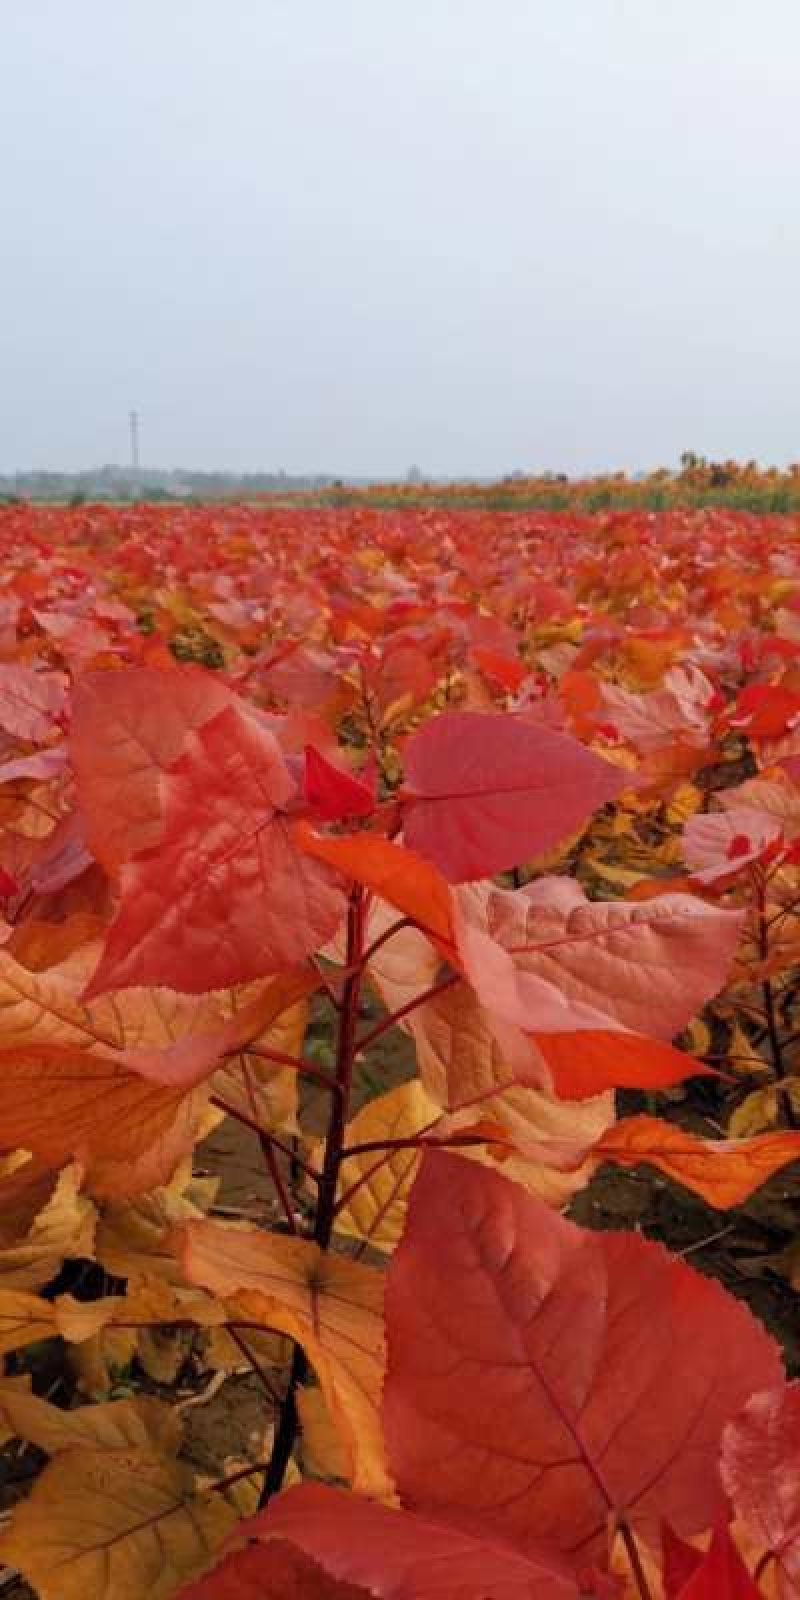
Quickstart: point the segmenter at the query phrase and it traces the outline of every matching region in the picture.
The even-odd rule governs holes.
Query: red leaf
[[[685,1052],[665,1042],[634,1033],[611,1031],[578,1030],[564,1033],[533,1033],[533,1037],[552,1074],[554,1090],[564,1100],[586,1099],[610,1088],[640,1088],[652,1090],[670,1087],[695,1076],[719,1076],[715,1071]]]
[[[298,967],[333,935],[344,912],[345,892],[329,870],[297,852],[284,810],[295,790],[276,739],[232,706],[187,736],[184,754],[162,778],[163,831],[160,845],[136,857],[121,869],[121,905],[87,996],[134,985],[163,984],[186,993],[200,993]]]
[[[472,646],[472,658],[485,676],[496,681],[503,688],[511,693],[515,693],[531,670],[517,658],[492,649]]]
[[[306,799],[323,821],[336,821],[349,817],[365,817],[371,815],[375,809],[375,797],[369,787],[351,774],[333,764],[311,745],[306,744],[305,752],[304,794]]]
[[[493,875],[546,852],[584,824],[596,809],[615,797],[631,778],[569,737],[513,716],[449,711],[427,722],[407,743],[405,751],[405,837],[409,846],[437,865],[451,883]]]
[[[468,1529],[460,1532],[446,1522],[389,1508],[338,1490],[308,1483],[284,1492],[265,1512],[244,1524],[237,1532],[248,1537],[289,1540],[339,1578],[366,1585],[379,1600],[434,1600],[522,1600],[577,1600],[578,1588],[566,1565],[555,1553],[523,1553],[504,1544],[473,1519]],[[216,1600],[213,1590],[208,1592],[208,1600]],[[276,1600],[282,1600],[282,1591],[276,1590]],[[190,1600],[207,1600],[203,1594]]]
[[[187,734],[237,699],[215,675],[195,667],[171,670],[144,667],[86,674],[74,686],[69,753],[77,781],[79,803],[86,822],[88,844],[95,858],[111,872],[140,851],[155,846],[161,831],[159,777],[179,757]]]
[[[267,1600],[346,1600],[368,1600],[376,1593],[336,1578],[294,1545],[276,1538],[264,1544],[255,1544],[226,1556],[219,1565],[198,1581],[179,1591],[179,1600]]]
[[[685,1585],[704,1559],[703,1552],[678,1537],[667,1523],[662,1526],[661,1537],[663,1577],[665,1600],[676,1600]]]
[[[781,1576],[781,1595],[787,1598],[800,1592],[800,1381],[754,1395],[739,1417],[724,1430],[720,1476],[738,1514],[766,1551],[772,1552]]]
[[[412,1193],[406,1231],[389,1270],[387,1317],[389,1355],[383,1416],[391,1466],[401,1498],[414,1509],[468,1526],[476,1516],[522,1550],[544,1537],[586,1563],[603,1549],[610,1515],[652,1538],[664,1517],[684,1536],[700,1531],[725,1513],[726,1504],[716,1472],[720,1438],[726,1420],[781,1364],[778,1348],[745,1308],[661,1247],[632,1234],[584,1233],[496,1172],[439,1152],[427,1152]]]
[[[675,1600],[763,1600],[762,1593],[756,1585],[733,1542],[726,1526],[722,1524],[715,1530],[709,1550],[681,1589],[674,1591]]]
[[[700,1138],[657,1117],[637,1115],[620,1120],[602,1136],[594,1148],[594,1154],[622,1166],[631,1167],[644,1162],[653,1165],[704,1198],[709,1204],[719,1209],[728,1209],[742,1204],[775,1173],[790,1163],[800,1160],[800,1131],[778,1130],[749,1138],[709,1140]]]
[[[729,719],[731,726],[742,729],[750,739],[778,738],[795,725],[800,718],[800,695],[779,685],[750,684],[741,691]]]

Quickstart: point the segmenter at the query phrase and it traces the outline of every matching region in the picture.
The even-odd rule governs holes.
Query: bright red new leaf
[[[676,1600],[688,1581],[703,1561],[704,1553],[675,1534],[668,1524],[664,1524],[661,1533],[662,1572],[665,1600]]]
[[[322,821],[337,821],[346,818],[370,816],[375,810],[375,797],[368,785],[329,760],[311,745],[306,744],[305,751],[304,791],[306,799]]]
[[[709,1551],[701,1560],[683,1587],[676,1592],[675,1600],[763,1600],[762,1593],[754,1581],[733,1542],[726,1526],[722,1524],[715,1530]]]

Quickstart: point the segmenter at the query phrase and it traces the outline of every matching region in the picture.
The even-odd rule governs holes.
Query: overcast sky
[[[796,0],[0,0],[0,468],[71,468],[128,458],[128,410],[138,408],[145,464],[403,474],[413,462],[433,473],[497,473],[520,467],[576,471],[675,463],[682,450],[781,462],[800,457],[800,7]]]

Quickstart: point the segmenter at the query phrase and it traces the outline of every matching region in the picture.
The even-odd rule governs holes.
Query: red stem
[[[388,928],[378,937],[372,943],[364,953],[362,960],[363,965],[367,965],[380,948],[392,938],[395,934],[403,929],[414,925],[409,917],[402,917]]]
[[[251,1055],[275,1064],[289,1067],[301,1075],[308,1076],[334,1094],[339,1092],[339,1088],[332,1075],[302,1058],[296,1057],[264,1047],[249,1045],[246,1050],[234,1052],[238,1054]]]
[[[291,1196],[280,1170],[270,1136],[262,1132],[258,1134],[260,1144],[268,1170],[279,1199],[290,1233],[296,1235],[298,1231],[297,1223],[295,1219]]]
[[[371,1141],[344,1147],[341,1152],[341,1162],[351,1157],[376,1151],[388,1151],[412,1148],[421,1150],[427,1147],[442,1148],[455,1148],[472,1146],[495,1142],[488,1138],[486,1134],[465,1133],[439,1137],[423,1133],[405,1138]]]

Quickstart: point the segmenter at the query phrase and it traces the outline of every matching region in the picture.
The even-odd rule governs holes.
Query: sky
[[[800,457],[800,96],[800,7],[792,0],[248,0],[0,0],[0,469],[71,469],[129,459],[128,412],[138,410],[145,465],[400,476],[416,463],[425,473],[493,475],[519,469],[579,472],[676,464],[682,450],[780,464]]]

